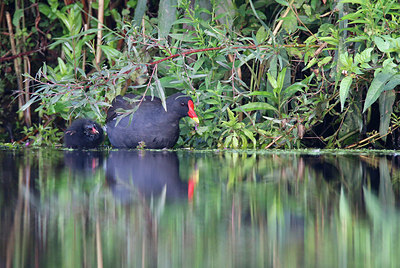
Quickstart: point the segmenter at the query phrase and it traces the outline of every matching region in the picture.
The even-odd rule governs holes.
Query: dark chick
[[[69,148],[86,149],[95,148],[99,146],[103,142],[104,136],[103,130],[99,124],[89,119],[78,119],[72,123],[70,127],[65,131],[64,136],[64,142],[65,146]]]
[[[112,145],[117,148],[135,148],[143,144],[145,148],[154,149],[172,148],[176,143],[179,137],[179,122],[181,118],[188,116],[198,123],[198,118],[194,110],[194,105],[191,98],[181,93],[176,93],[166,99],[167,112],[164,108],[159,98],[147,96],[143,99],[139,96],[128,94],[123,97],[119,95],[112,103],[112,107],[110,107],[107,113],[107,134]],[[136,110],[132,116],[127,116],[120,118],[119,110]]]

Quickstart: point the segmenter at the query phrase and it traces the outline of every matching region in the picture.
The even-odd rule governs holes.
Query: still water
[[[315,151],[305,152],[283,152],[275,151],[253,152],[124,151],[70,151],[50,149],[25,150],[0,150],[0,267],[400,267],[400,221],[399,200],[400,156],[390,153],[354,152],[343,154]]]

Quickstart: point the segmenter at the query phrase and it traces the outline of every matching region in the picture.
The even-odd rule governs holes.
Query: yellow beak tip
[[[192,118],[194,122],[195,121],[198,125],[199,124],[199,120],[198,117],[194,117]]]

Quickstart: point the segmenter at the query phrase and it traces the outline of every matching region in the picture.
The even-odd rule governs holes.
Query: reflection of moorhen
[[[102,142],[104,137],[103,130],[99,124],[89,119],[78,119],[72,123],[70,127],[65,131],[64,140],[65,146],[69,148],[82,148],[86,149],[95,148],[99,146]]]
[[[111,151],[107,160],[106,179],[116,197],[126,204],[132,201],[133,195],[136,192],[146,197],[160,195],[165,187],[166,191],[166,199],[185,198],[188,194],[188,183],[181,180],[179,174],[179,161],[175,152],[159,151],[130,151],[120,150],[118,151]]]
[[[179,120],[184,117],[188,116],[198,123],[198,119],[195,112],[192,99],[181,93],[176,93],[166,99],[167,112],[164,108],[159,98],[147,96],[141,100],[142,97],[131,94],[128,94],[123,97],[119,96],[112,102],[112,106],[107,113],[107,133],[110,141],[113,146],[119,148],[136,148],[139,144],[143,144],[147,148],[157,149],[170,148],[175,145],[179,137]],[[133,114],[124,116],[121,120],[121,113],[126,113],[129,110],[133,110]]]
[[[74,151],[64,151],[64,162],[65,166],[70,168],[73,173],[85,175],[93,175],[98,168],[102,166],[104,155],[103,151],[72,150]]]

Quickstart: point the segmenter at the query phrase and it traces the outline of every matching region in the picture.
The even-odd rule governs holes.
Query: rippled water
[[[137,151],[70,151],[43,149],[39,150],[0,150],[0,267],[263,267],[400,267],[400,226],[399,201],[400,158],[392,153],[354,152],[346,154],[316,151],[307,153],[270,151],[239,153],[235,152]]]

